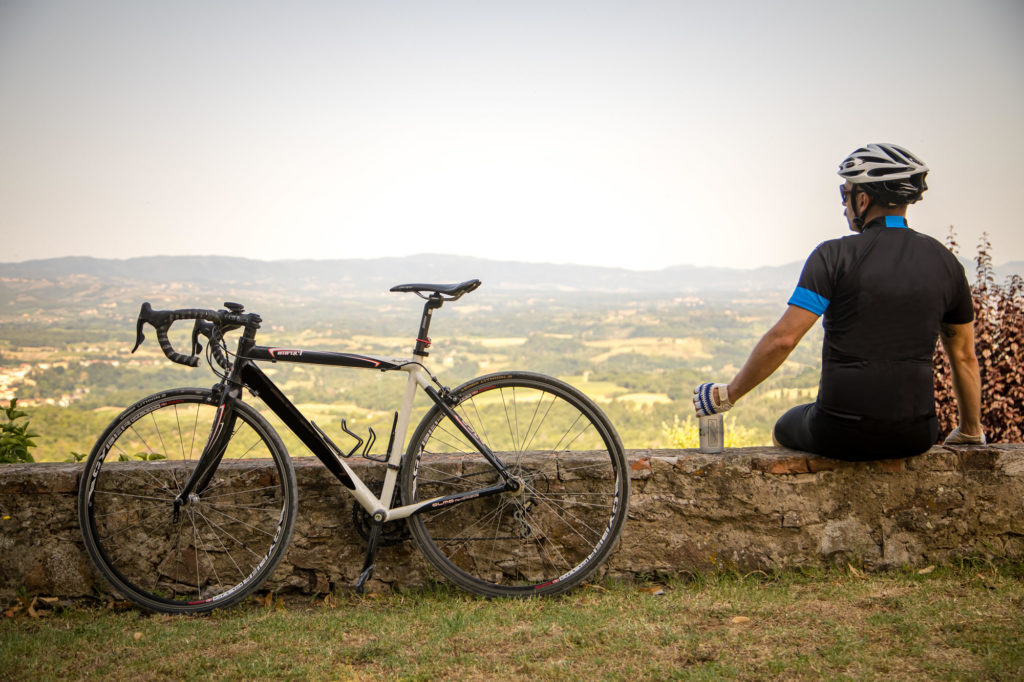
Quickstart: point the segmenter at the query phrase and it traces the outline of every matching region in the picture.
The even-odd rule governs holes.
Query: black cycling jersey
[[[831,415],[889,422],[909,422],[935,415],[932,359],[941,324],[964,324],[973,320],[973,301],[964,269],[952,253],[937,240],[909,229],[903,216],[888,216],[868,222],[861,233],[821,243],[806,261],[798,285],[789,303],[823,316],[825,335],[822,352],[822,367],[817,406]]]

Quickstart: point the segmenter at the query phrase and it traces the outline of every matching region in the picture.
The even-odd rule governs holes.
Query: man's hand
[[[725,412],[734,407],[729,400],[726,384],[718,383],[704,383],[694,389],[693,403],[698,417],[702,417]]]
[[[969,444],[986,444],[987,441],[983,432],[978,435],[972,435],[964,434],[959,427],[956,427],[947,437],[944,441],[946,445]]]

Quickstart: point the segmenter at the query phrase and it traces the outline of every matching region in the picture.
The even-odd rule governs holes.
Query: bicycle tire
[[[209,486],[184,506],[175,520],[173,501],[197,462],[219,405],[210,389],[182,388],[151,395],[123,411],[99,437],[86,463],[78,493],[79,520],[87,552],[102,575],[119,594],[146,610],[167,613],[198,613],[234,604],[258,588],[279,564],[291,539],[297,511],[297,485],[290,458],[277,433],[253,407],[236,401],[230,442]]]
[[[418,514],[408,518],[411,535],[424,555],[452,584],[487,597],[549,595],[564,592],[590,577],[617,546],[628,512],[630,484],[627,464],[619,436],[603,412],[580,391],[550,376],[524,372],[490,374],[470,381],[452,391],[450,404],[458,415],[524,485],[522,494],[500,493]],[[436,404],[417,426],[404,461],[400,481],[405,505],[497,484],[501,478]]]

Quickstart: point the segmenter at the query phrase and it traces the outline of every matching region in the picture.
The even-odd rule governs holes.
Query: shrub
[[[19,420],[27,417],[27,413],[17,409],[17,399],[13,399],[3,411],[7,422],[0,423],[0,463],[33,462],[33,458],[29,451],[36,444],[31,440],[39,435],[29,432],[29,422],[14,423]]]
[[[1018,275],[1011,275],[1003,285],[996,284],[992,265],[991,246],[988,237],[985,233],[980,240],[976,260],[976,280],[972,286],[975,312],[975,347],[980,366],[982,402],[982,423],[989,442],[1024,442],[1024,361],[1020,358],[1024,347],[1024,280]],[[934,366],[936,407],[940,426],[940,440],[958,425],[957,408],[948,361],[939,343],[935,349]],[[959,250],[951,227],[946,244],[954,254]]]

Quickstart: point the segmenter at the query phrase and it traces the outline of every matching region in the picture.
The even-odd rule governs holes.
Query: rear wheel
[[[444,576],[463,588],[487,596],[522,596],[559,593],[584,581],[608,558],[620,537],[627,514],[630,489],[627,464],[619,437],[601,410],[578,390],[556,379],[538,374],[516,372],[491,375],[468,382],[452,392],[451,403],[456,414],[503,463],[521,486],[519,491],[485,496],[409,517],[410,531],[421,551]],[[423,418],[412,439],[400,477],[404,504],[414,504],[499,484],[500,476],[443,410],[436,406]]]
[[[79,518],[85,545],[97,568],[119,593],[145,609],[171,613],[201,612],[235,603],[257,588],[279,564],[292,534],[297,508],[297,487],[291,462],[279,437],[262,416],[246,404],[236,401],[226,451],[209,485],[176,511],[173,503],[197,463],[218,412],[218,403],[209,389],[188,388],[152,395],[127,409],[105,430],[88,458],[79,489]]]

